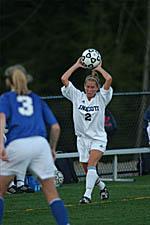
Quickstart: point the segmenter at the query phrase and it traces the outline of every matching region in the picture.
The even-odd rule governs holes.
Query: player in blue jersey
[[[7,192],[7,193],[11,194],[22,193],[24,192],[29,193],[35,192],[34,191],[29,185],[25,184],[25,178],[26,174],[22,175],[18,174],[20,175],[15,176],[15,179],[13,180],[12,181],[9,185]],[[16,64],[14,65],[9,67],[5,70],[5,74],[4,72],[6,78],[10,76],[11,76],[14,71],[14,70],[18,69],[20,70],[26,75],[28,83],[32,82],[33,81],[33,77],[29,74],[28,73],[25,68],[21,65],[20,64]],[[10,89],[11,87],[10,88],[10,83],[8,79],[6,79],[5,82],[7,88]],[[7,127],[6,126],[5,133],[9,132],[8,131]]]
[[[9,184],[16,174],[24,175],[28,169],[38,177],[41,183],[43,191],[52,213],[58,225],[69,225],[67,212],[63,202],[60,198],[55,186],[54,180],[55,174],[54,175],[55,168],[54,163],[56,146],[60,131],[59,125],[54,115],[45,102],[36,94],[28,89],[26,76],[20,69],[15,69],[11,76],[7,77],[7,81],[11,87],[11,91],[5,93],[0,96],[0,224],[2,224],[3,213],[4,209],[4,195],[6,192]],[[55,132],[50,133],[50,145],[47,140],[46,124],[51,127],[55,128]],[[6,143],[4,146],[4,139],[3,137],[4,129],[7,123],[8,130]]]

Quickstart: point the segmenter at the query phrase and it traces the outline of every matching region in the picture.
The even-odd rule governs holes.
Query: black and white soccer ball
[[[62,186],[62,185],[64,181],[64,176],[62,172],[58,170],[56,170],[55,173],[55,183],[56,187]]]
[[[93,69],[97,67],[101,62],[101,57],[100,53],[96,50],[92,48],[88,48],[90,49],[86,49],[82,54],[81,58],[81,62],[84,67],[89,69]]]

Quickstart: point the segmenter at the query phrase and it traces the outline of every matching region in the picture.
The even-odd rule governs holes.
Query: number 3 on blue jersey
[[[26,116],[30,116],[34,113],[33,104],[32,98],[28,96],[17,96],[17,102],[21,103],[21,105],[22,106],[18,107],[18,111],[21,115]]]

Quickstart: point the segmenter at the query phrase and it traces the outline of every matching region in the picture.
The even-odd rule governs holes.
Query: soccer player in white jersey
[[[27,82],[27,78],[21,70],[16,69],[7,79],[11,87],[11,91],[3,93],[0,97],[0,225],[2,222],[4,211],[4,195],[6,192],[10,181],[13,180],[14,176],[19,174],[24,175],[28,169],[36,175],[41,183],[44,194],[53,215],[56,221],[57,225],[69,225],[68,218],[68,214],[63,202],[60,198],[55,186],[54,178],[55,176],[55,168],[54,164],[55,150],[60,131],[59,125],[54,115],[46,103],[36,94],[28,89]],[[52,126],[56,128],[52,136],[51,135],[50,145],[47,140],[46,124],[51,127]],[[4,145],[4,140],[3,135],[6,124],[7,124],[8,130],[6,143]]]
[[[104,128],[104,124],[105,108],[112,98],[113,91],[111,87],[112,79],[111,75],[103,69],[101,64],[96,67],[92,72],[93,73],[85,78],[84,86],[85,92],[78,90],[69,80],[72,74],[79,68],[83,67],[81,63],[79,58],[75,64],[73,65],[62,75],[61,80],[64,85],[61,90],[63,95],[73,103],[73,119],[74,123],[75,133],[77,137],[77,146],[79,154],[79,159],[82,164],[84,169],[86,173],[86,189],[84,194],[80,201],[81,204],[86,204],[91,202],[92,192],[96,183],[100,189],[100,195],[101,199],[108,199],[109,195],[108,191],[104,182],[101,181],[97,173],[96,167],[104,152],[106,148],[107,142],[107,136]],[[97,72],[106,80],[101,88]]]

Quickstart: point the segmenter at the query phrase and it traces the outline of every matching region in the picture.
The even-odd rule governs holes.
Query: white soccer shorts
[[[0,175],[8,176],[11,175],[17,175],[24,176],[26,173],[27,169],[41,179],[45,179],[56,176],[54,175],[54,171],[55,169],[53,159],[48,141],[44,138],[39,136],[34,136],[36,137],[30,137],[19,139],[13,141],[6,147],[6,151],[8,156],[8,162],[0,160]]]
[[[84,163],[88,162],[89,158],[89,153],[90,151],[95,149],[101,151],[101,152],[105,152],[106,148],[107,142],[103,141],[95,140],[88,138],[81,137],[77,137],[77,147],[79,155],[79,161],[82,162],[86,162]]]

